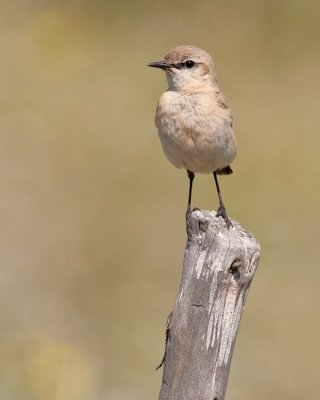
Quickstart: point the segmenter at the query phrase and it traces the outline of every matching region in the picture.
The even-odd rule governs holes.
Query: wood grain
[[[232,221],[233,226],[228,230],[222,218],[216,218],[214,212],[195,210],[188,217],[188,237],[185,253],[182,277],[179,293],[175,305],[168,322],[163,377],[159,400],[224,400],[234,346],[242,312],[251,282],[258,264],[260,252],[260,245],[250,233],[242,228],[236,221]]]

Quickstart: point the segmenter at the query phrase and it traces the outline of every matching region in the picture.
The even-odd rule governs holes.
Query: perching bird
[[[177,168],[185,168],[188,174],[189,182],[188,211],[191,206],[192,186],[195,173],[213,173],[219,199],[219,207],[217,211],[217,216],[222,216],[229,228],[231,224],[224,206],[218,182],[217,175],[233,173],[229,165],[234,159],[236,155],[236,142],[232,127],[232,115],[219,88],[214,64],[209,54],[200,48],[189,46],[180,46],[171,50],[162,61],[152,62],[147,66],[160,68],[165,71],[169,87],[161,96],[157,107],[155,121],[164,152],[170,162]]]

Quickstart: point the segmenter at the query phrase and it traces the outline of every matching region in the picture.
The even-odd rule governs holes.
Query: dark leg
[[[216,216],[219,217],[221,216],[224,220],[228,228],[230,228],[231,225],[232,227],[232,224],[230,220],[227,215],[225,207],[223,201],[220,189],[218,182],[217,176],[216,172],[213,172],[215,182],[218,195],[219,199],[219,208],[218,208]]]
[[[194,174],[192,171],[187,170],[187,172],[189,180],[189,187],[188,204],[188,210],[190,210],[191,206],[192,190],[193,180],[195,175]]]
[[[186,214],[186,221],[187,235],[189,231],[190,220],[191,212],[191,204],[192,192],[192,188],[194,177],[195,176],[193,172],[188,170],[187,171],[187,172],[189,180],[189,189],[188,200],[188,204]]]

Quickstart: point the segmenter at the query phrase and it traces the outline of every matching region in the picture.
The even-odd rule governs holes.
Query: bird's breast
[[[231,125],[231,117],[230,110],[220,107],[213,96],[207,95],[181,95],[180,93],[172,91],[167,91],[161,97],[158,104],[155,120],[161,142],[165,153],[170,162],[178,168],[185,168],[195,172],[209,173],[216,169],[224,167],[230,163],[234,159],[236,152],[236,147],[235,140]]]

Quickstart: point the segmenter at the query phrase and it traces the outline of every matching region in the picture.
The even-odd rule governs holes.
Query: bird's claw
[[[228,229],[233,226],[231,221],[228,216],[226,212],[225,207],[221,206],[217,209],[216,217],[222,217],[226,224]]]
[[[186,211],[186,226],[187,236],[189,233],[190,220],[192,211],[191,206],[189,203]]]
[[[196,211],[200,211],[200,209],[196,207],[192,208],[190,204],[189,204],[186,211],[186,224],[187,236],[189,233],[190,220],[192,212]]]

